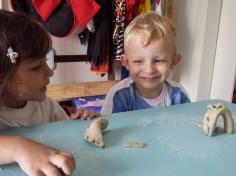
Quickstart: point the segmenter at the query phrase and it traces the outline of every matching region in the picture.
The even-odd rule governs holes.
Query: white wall
[[[213,76],[211,90],[210,98],[213,99],[217,98],[219,99],[228,100],[228,101],[232,100],[233,91],[232,91],[235,85],[236,65],[236,44],[235,46],[236,38],[236,25],[235,21],[236,13],[235,9],[236,5],[236,1],[234,0],[224,0],[222,6],[222,10],[220,22],[218,39],[215,60]]]
[[[221,5],[221,0],[177,0],[177,20],[176,24],[177,30],[177,49],[182,55],[183,60],[177,67],[176,71],[174,73],[173,79],[183,84],[189,94],[191,101],[195,101],[200,100],[209,99],[211,85],[211,81],[213,69],[216,44],[217,36]]]
[[[183,54],[183,62],[178,67],[173,78],[175,79],[183,84],[187,90],[192,101],[195,101],[209,99],[221,99],[229,101],[232,101],[233,90],[235,85],[236,65],[236,50],[235,46],[236,36],[235,34],[236,30],[236,25],[235,21],[236,13],[235,9],[236,5],[236,0],[177,0],[177,49]]]
[[[51,84],[59,84],[66,83],[81,82],[102,81],[108,80],[107,79],[107,75],[103,77],[99,76],[94,72],[90,71],[90,65],[89,63],[81,62],[73,62],[69,63],[60,63],[56,64],[56,68],[54,71],[54,75],[51,79]],[[85,54],[86,52],[86,46],[80,44],[80,40],[79,40],[78,36],[74,35],[66,38],[62,38],[52,37],[53,43],[53,47],[56,51],[57,56],[58,55],[68,55]]]

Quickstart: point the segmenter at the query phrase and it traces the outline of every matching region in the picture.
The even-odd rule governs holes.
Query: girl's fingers
[[[58,168],[53,165],[48,165],[48,166],[43,168],[42,171],[44,172],[45,176],[63,176],[60,172]]]
[[[56,166],[56,167],[60,169],[67,175],[71,175],[74,170],[76,167],[75,159],[74,158],[71,154],[63,152],[60,152],[60,153],[51,158],[51,160],[52,164]]]
[[[68,109],[70,113],[70,118],[72,119],[76,119],[89,120],[95,117],[96,117],[100,116],[100,113],[93,111],[92,111],[85,109],[81,108],[76,110],[76,112],[73,108],[73,110],[69,108]]]

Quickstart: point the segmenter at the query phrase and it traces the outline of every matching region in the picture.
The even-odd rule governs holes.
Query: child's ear
[[[121,61],[122,65],[126,67],[127,71],[128,70],[129,64],[128,63],[128,59],[126,55],[124,54],[122,54],[121,57]]]
[[[179,63],[182,58],[181,54],[175,53],[177,54],[174,54],[172,58],[171,69],[172,69]]]

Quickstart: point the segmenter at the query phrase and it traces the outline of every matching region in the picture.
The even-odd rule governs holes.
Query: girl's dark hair
[[[46,56],[46,55],[52,47],[52,42],[50,37],[48,33],[45,28],[35,21],[29,17],[21,13],[17,12],[13,12],[2,10],[0,10],[0,82],[2,81],[1,79],[5,77],[8,73],[13,71],[16,66],[21,60],[26,59],[40,59]],[[16,63],[11,63],[10,59],[7,55],[7,51],[10,46],[13,50],[13,51],[18,53],[18,57],[16,59]]]

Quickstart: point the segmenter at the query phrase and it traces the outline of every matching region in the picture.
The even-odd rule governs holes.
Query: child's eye
[[[42,68],[47,65],[47,59],[42,60],[39,64],[38,62],[38,65],[35,65],[34,67],[30,68],[34,71],[40,70]]]
[[[40,65],[33,67],[32,70],[35,71],[40,70],[38,69],[42,68],[42,65]]]
[[[136,64],[140,64],[144,61],[140,60],[134,60],[133,63]]]
[[[155,63],[161,64],[162,63],[166,63],[168,61],[164,59],[158,59],[154,61],[156,62]]]

